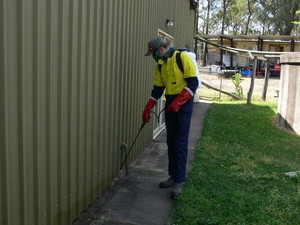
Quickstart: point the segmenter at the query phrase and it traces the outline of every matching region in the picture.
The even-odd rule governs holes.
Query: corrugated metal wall
[[[104,190],[110,185],[119,172],[120,160],[120,146],[121,140],[130,144],[133,140],[141,124],[141,113],[150,93],[152,83],[153,61],[144,56],[148,39],[156,35],[159,28],[173,36],[177,46],[192,45],[194,11],[189,9],[189,0],[25,0],[0,0],[0,205],[0,223],[4,225],[44,225],[69,224]],[[130,159],[133,160],[142,149],[149,144],[152,136],[152,129],[150,125],[141,133]],[[165,22],[169,17],[175,21],[174,27],[166,28]]]

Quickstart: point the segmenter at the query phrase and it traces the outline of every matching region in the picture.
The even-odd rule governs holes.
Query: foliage
[[[236,73],[236,74],[230,77],[231,80],[235,86],[237,94],[239,95],[237,96],[243,97],[243,90],[241,85],[242,79],[242,75],[240,73]]]
[[[266,19],[269,21],[271,26],[273,30],[273,34],[287,35],[291,35],[294,28],[295,24],[291,23],[296,19],[296,11],[300,8],[300,4],[299,0],[291,0],[287,2],[286,0],[259,0],[259,3],[262,8],[262,12],[266,15]]]
[[[224,34],[247,34],[274,35],[278,34],[283,35],[288,35],[297,34],[299,28],[294,25],[300,22],[297,18],[298,16],[296,12],[300,9],[300,0],[223,0],[199,0],[200,9],[199,12],[200,21],[199,34],[220,34],[224,31]],[[296,21],[293,24],[292,21]]]
[[[300,24],[300,21],[292,21],[292,23],[296,24]],[[300,14],[300,10],[299,10],[295,12],[297,13],[295,14]]]
[[[229,11],[227,15],[227,21],[226,21],[229,26],[232,27],[232,34],[236,35],[245,33],[244,27],[245,29],[245,23],[244,23],[247,18],[247,9],[243,3],[242,1],[237,0],[233,0],[233,4],[232,5],[229,9]],[[235,15],[240,15],[238,16]]]
[[[205,120],[203,132],[196,151],[196,157],[193,162],[193,168],[189,174],[187,183],[183,187],[183,194],[175,201],[175,208],[172,214],[172,224],[177,225],[222,224],[246,224],[250,225],[263,224],[284,224],[288,225],[299,224],[300,218],[300,186],[299,179],[287,177],[283,173],[299,170],[300,152],[299,154],[300,137],[277,128],[271,123],[276,114],[276,104],[264,103],[258,103],[251,105],[247,105],[236,102],[220,102],[213,104]]]

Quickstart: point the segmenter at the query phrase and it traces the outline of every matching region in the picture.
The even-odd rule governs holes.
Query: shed
[[[198,35],[201,37],[211,42],[226,46],[242,49],[249,50],[261,51],[278,52],[295,52],[300,51],[300,36],[291,36],[283,35],[279,36],[275,35]],[[209,45],[205,45],[203,51],[203,61],[204,65],[224,65],[231,68],[236,67],[243,67],[248,66],[252,64],[251,59],[237,56],[231,53],[223,51],[213,46]],[[273,61],[274,64],[278,64],[279,60],[275,58]]]
[[[71,224],[92,201],[110,186],[118,175],[122,158],[120,149],[121,141],[129,143],[133,140],[141,124],[141,114],[151,91],[153,79],[154,61],[144,57],[148,40],[158,35],[162,35],[170,40],[174,46],[193,48],[194,23],[196,12],[191,0],[155,0],[149,1],[129,0],[4,0],[0,4],[0,209],[0,225],[62,225]],[[153,126],[147,125],[136,143],[128,161],[133,161],[143,148],[149,144],[153,137]],[[173,20],[173,26],[168,26],[167,20]]]

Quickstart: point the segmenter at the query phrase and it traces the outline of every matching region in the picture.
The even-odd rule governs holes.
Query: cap
[[[167,42],[163,39],[159,37],[152,39],[148,42],[148,50],[145,54],[145,56],[149,56],[154,52],[160,47],[167,47]]]

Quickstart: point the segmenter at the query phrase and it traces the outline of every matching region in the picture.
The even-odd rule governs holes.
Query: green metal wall
[[[120,160],[120,141],[131,143],[141,124],[141,113],[150,93],[152,85],[154,61],[144,56],[149,38],[156,36],[158,28],[174,36],[176,46],[192,45],[194,13],[189,7],[189,0],[0,0],[0,205],[0,225],[68,225],[98,196],[111,184],[119,172]],[[152,128],[149,124],[143,131],[136,144],[130,159],[132,161],[144,147],[148,146],[152,136]],[[174,19],[174,27],[165,27],[166,18]]]

